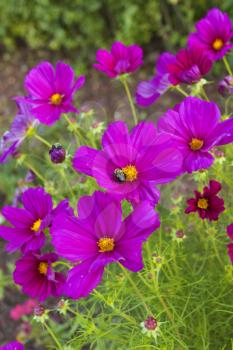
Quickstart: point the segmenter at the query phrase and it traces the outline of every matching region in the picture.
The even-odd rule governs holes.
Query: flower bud
[[[233,77],[231,76],[226,76],[224,79],[219,82],[218,86],[218,90],[219,94],[220,94],[224,97],[230,94],[233,94]]]
[[[179,230],[177,231],[176,232],[176,237],[179,238],[184,238],[185,234],[183,230]]]
[[[43,305],[40,304],[34,308],[34,314],[35,316],[39,316],[39,317],[43,315],[45,312],[46,311]]]
[[[62,145],[58,143],[57,143],[53,145],[49,152],[51,161],[56,164],[62,163],[65,160],[66,156],[66,152]]]
[[[157,323],[156,319],[152,316],[148,316],[146,320],[144,321],[144,325],[147,330],[155,330],[157,327]]]

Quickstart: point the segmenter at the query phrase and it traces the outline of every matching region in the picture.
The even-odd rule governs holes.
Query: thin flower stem
[[[36,133],[35,132],[34,137],[49,148],[53,147],[52,146],[51,144],[42,137]]]
[[[35,173],[37,177],[45,183],[48,181],[40,174],[38,170],[36,170],[34,166],[29,163],[28,161],[24,161],[25,165]]]
[[[73,124],[69,118],[67,114],[63,114],[64,117],[74,134],[75,136],[76,142],[79,146],[81,143],[81,141],[83,138],[81,134],[77,128],[75,128]]]
[[[128,99],[131,109],[131,110],[134,120],[135,125],[139,124],[138,123],[138,119],[135,107],[131,93],[129,88],[128,83],[126,78],[122,78],[121,81],[125,89]]]
[[[178,85],[174,87],[177,88],[175,89],[183,95],[183,96],[188,97],[189,95]]]
[[[233,76],[232,70],[228,61],[225,55],[223,58],[224,66],[225,64],[226,69],[230,76]]]
[[[57,346],[59,350],[63,350],[63,346],[61,344],[58,340],[56,336],[52,330],[46,322],[43,323],[47,331],[50,335],[51,337],[54,341],[54,342]]]
[[[203,97],[207,100],[205,101],[209,101],[209,99],[203,86],[201,87],[201,91],[203,95]]]
[[[75,194],[72,188],[72,187],[69,182],[64,172],[64,169],[62,168],[60,168],[60,172],[61,176],[66,184],[66,185],[70,192],[73,197],[75,196]]]
[[[145,309],[149,315],[153,316],[153,314],[152,312],[146,303],[145,300],[144,296],[143,296],[137,287],[135,283],[125,268],[119,263],[118,264],[122,270],[124,274],[128,280],[131,284],[137,295],[142,302],[142,305],[143,303]]]
[[[52,266],[55,267],[61,265],[65,266],[69,269],[70,269],[73,267],[67,263],[63,261],[57,261],[53,263]]]

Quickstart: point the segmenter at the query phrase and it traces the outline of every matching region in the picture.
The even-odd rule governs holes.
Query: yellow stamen
[[[127,166],[122,168],[122,170],[126,177],[126,181],[132,182],[136,180],[137,179],[137,175],[138,173],[136,167],[133,165],[127,165]]]
[[[216,39],[215,39],[212,45],[213,49],[217,51],[221,50],[224,44],[223,40],[218,38]]]
[[[40,274],[46,275],[48,270],[48,263],[46,262],[40,262],[38,268],[38,272],[39,270]]]
[[[194,151],[200,150],[202,147],[204,143],[203,140],[197,139],[198,138],[193,138],[189,144],[191,149]]]
[[[63,96],[61,94],[57,93],[53,94],[50,98],[50,102],[54,105],[57,106],[61,104]]]
[[[31,226],[31,230],[35,232],[37,232],[39,229],[42,221],[43,220],[39,219],[38,220],[34,222],[35,223]]]
[[[114,239],[112,238],[107,237],[103,237],[102,239],[101,237],[97,243],[97,244],[99,248],[99,252],[108,252],[113,250],[115,245]]]
[[[208,200],[204,198],[200,198],[202,199],[199,199],[197,204],[198,208],[203,209],[207,209],[208,207]]]

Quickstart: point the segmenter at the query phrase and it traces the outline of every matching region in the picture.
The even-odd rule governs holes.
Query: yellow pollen
[[[99,248],[99,252],[108,252],[113,250],[115,245],[114,239],[112,238],[107,237],[103,237],[102,239],[101,237],[97,243],[97,244]]]
[[[217,51],[221,50],[224,44],[223,40],[218,38],[216,39],[215,39],[212,45],[213,49]]]
[[[202,147],[204,142],[202,142],[204,141],[196,138],[193,138],[189,144],[190,148],[194,151],[200,150]]]
[[[200,198],[202,199],[199,199],[197,204],[198,208],[203,209],[207,209],[208,207],[208,200],[204,198]]]
[[[48,270],[48,263],[46,262],[40,262],[38,268],[38,272],[39,270],[40,274],[46,275]]]
[[[39,229],[42,221],[43,220],[39,219],[38,220],[34,222],[35,223],[31,226],[31,230],[35,232],[37,232]]]
[[[62,101],[63,96],[61,94],[57,93],[53,94],[50,98],[50,100],[51,104],[52,104],[56,106],[60,105]]]
[[[137,179],[137,175],[138,173],[136,167],[133,165],[127,165],[127,166],[122,168],[122,170],[126,177],[126,181],[132,182],[136,180]]]

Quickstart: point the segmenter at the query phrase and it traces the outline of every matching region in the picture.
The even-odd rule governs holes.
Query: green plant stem
[[[224,64],[228,73],[229,73],[229,75],[233,76],[232,70],[228,61],[225,55],[223,58],[223,60]]]
[[[34,137],[49,148],[53,147],[52,146],[51,144],[42,137],[36,133],[35,132]]]
[[[52,330],[46,322],[43,323],[47,331],[50,335],[51,337],[54,341],[54,342],[57,346],[59,350],[63,350],[63,348],[61,344],[58,340],[56,336]]]
[[[121,79],[121,81],[125,89],[128,99],[131,109],[131,110],[134,120],[135,125],[139,124],[138,123],[138,119],[135,107],[133,100],[128,84],[127,80],[125,77]]]
[[[203,95],[203,97],[207,100],[205,101],[209,101],[209,99],[203,86],[201,87],[201,91]]]
[[[28,161],[24,161],[25,165],[35,173],[37,177],[45,183],[48,181],[40,174],[38,170],[36,170],[34,166],[29,163]]]
[[[69,182],[64,172],[64,169],[62,168],[60,168],[60,173],[62,178],[66,184],[66,185],[70,192],[73,197],[76,195],[74,193],[72,187]]]
[[[148,314],[149,315],[153,316],[153,314],[152,312],[146,303],[145,300],[144,296],[141,293],[137,287],[135,283],[125,268],[119,263],[118,264],[122,270],[124,274],[132,286],[139,299],[141,300],[144,307]]]
[[[65,266],[69,269],[73,268],[72,267],[72,266],[65,262],[61,261],[57,261],[53,263],[52,266],[55,267],[61,265]]]
[[[67,114],[63,114],[64,117],[74,134],[75,136],[76,142],[78,145],[82,145],[81,144],[83,140],[83,138],[81,134],[78,129],[78,128],[75,127],[69,118]]]
[[[178,92],[180,92],[183,96],[188,97],[189,95],[178,85],[175,87]]]

